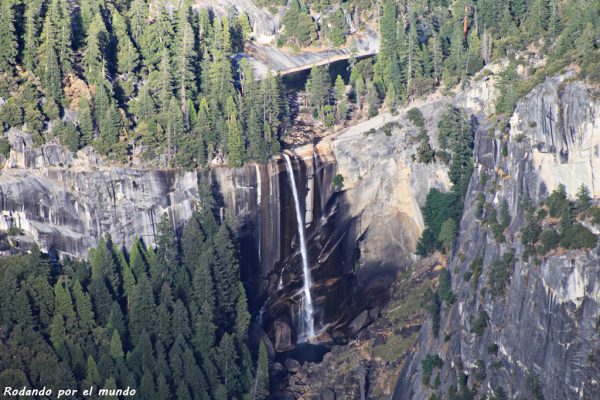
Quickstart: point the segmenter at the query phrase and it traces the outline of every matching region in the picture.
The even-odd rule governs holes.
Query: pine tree
[[[130,261],[130,266],[133,274],[137,282],[141,277],[142,275],[146,275],[148,272],[148,266],[146,262],[145,256],[145,252],[142,244],[139,238],[136,238],[132,246],[129,257]]]
[[[220,226],[214,240],[215,258],[213,266],[213,275],[215,287],[217,310],[215,315],[219,322],[218,326],[224,329],[228,329],[234,321],[235,315],[235,308],[239,293],[238,283],[240,278],[239,271],[239,266],[236,254],[236,250],[232,240],[230,231],[226,224]]]
[[[62,74],[56,50],[57,42],[55,27],[51,18],[52,14],[50,10],[46,16],[42,33],[42,38],[38,53],[38,65],[39,71],[46,94],[52,98],[50,101],[59,102],[62,96]]]
[[[175,65],[174,69],[177,82],[177,88],[181,103],[180,107],[184,114],[184,118],[187,122],[188,115],[187,102],[188,98],[195,98],[197,92],[195,71],[196,69],[196,56],[194,46],[194,33],[189,20],[191,10],[184,6],[179,11],[177,36],[175,42],[174,63]]]
[[[188,311],[184,304],[178,299],[173,308],[172,316],[171,321],[172,332],[173,336],[182,335],[185,339],[189,339],[191,335],[191,329],[189,319]]]
[[[162,53],[162,57],[159,68],[158,73],[157,89],[158,95],[158,103],[160,110],[164,112],[168,110],[169,102],[173,94],[173,82],[172,78],[170,62],[170,58],[168,48],[164,47]]]
[[[92,273],[92,281],[97,280],[102,280],[106,282],[108,287],[112,294],[119,298],[121,294],[121,288],[122,286],[121,279],[112,249],[112,241],[109,235],[100,239],[97,248],[90,251],[89,257]]]
[[[259,118],[255,110],[251,110],[248,117],[246,127],[248,141],[247,158],[260,163],[264,163],[268,160],[269,152],[263,136],[262,127],[260,123]]]
[[[14,14],[11,0],[0,0],[0,72],[12,74],[16,63],[17,49],[17,40],[15,35],[14,18]]]
[[[259,351],[256,369],[252,391],[252,400],[262,400],[268,398],[270,394],[269,374],[268,357],[266,347],[262,339],[259,346]]]
[[[395,0],[385,0],[383,7],[383,14],[380,23],[381,47],[379,55],[382,59],[386,59],[396,52],[397,47],[396,36],[397,6]]]
[[[24,36],[23,53],[23,65],[30,71],[35,71],[37,67],[37,54],[36,52],[39,46],[40,40],[40,24],[43,2],[35,0],[30,0],[26,3]],[[1,26],[5,26],[2,22]]]
[[[346,86],[343,80],[339,74],[336,78],[334,86],[334,97],[336,105],[336,114],[338,122],[345,120],[347,115],[348,109],[346,90]]]
[[[248,311],[247,299],[245,290],[243,285],[241,281],[238,284],[238,292],[239,290],[238,298],[236,304],[236,311],[235,332],[238,338],[245,338],[248,333],[248,329],[250,322],[251,315]]]
[[[125,18],[121,15],[117,9],[113,9],[111,14],[112,18],[112,26],[115,37],[117,41],[117,54],[116,52],[117,69],[118,73],[125,75],[130,75],[139,67],[139,55],[137,49],[130,38]]]
[[[575,45],[578,59],[580,60],[585,67],[591,59],[592,61],[594,55],[595,49],[594,45],[596,33],[595,34],[594,28],[591,22],[588,22],[580,36],[577,39]]]
[[[111,312],[112,297],[103,279],[94,279],[88,287],[88,289],[92,302],[97,322],[102,326],[108,322]]]
[[[97,13],[94,19],[92,20],[87,33],[86,41],[86,47],[84,51],[83,60],[85,67],[85,75],[88,82],[101,85],[106,75],[105,67],[106,67],[104,50],[108,43],[109,39],[107,30],[102,17],[100,13]]]
[[[576,207],[579,212],[583,212],[588,210],[592,204],[592,198],[589,190],[586,185],[582,184],[579,188],[576,197]]]
[[[112,334],[109,349],[109,353],[113,360],[118,361],[123,360],[124,356],[123,348],[120,336],[117,330],[115,329]]]
[[[129,324],[129,331],[133,339],[137,338],[141,332],[153,332],[154,326],[155,304],[151,286],[145,275],[142,275],[139,279],[130,301]]]
[[[237,167],[242,166],[245,158],[245,149],[244,140],[242,136],[242,130],[238,119],[237,112],[233,111],[230,115],[227,122],[227,159],[230,166]]]
[[[233,337],[226,333],[222,337],[218,350],[217,361],[222,381],[226,389],[229,398],[234,398],[238,395],[241,388],[240,380],[241,374],[238,363],[239,358],[234,343]]]
[[[53,0],[58,2],[58,14],[56,15],[57,19],[55,22],[57,29],[57,51],[59,61],[61,68],[63,76],[72,71],[73,54],[72,47],[72,22],[71,20],[73,12],[71,4],[68,0]]]
[[[139,48],[142,43],[142,37],[145,33],[145,28],[148,24],[148,3],[144,0],[133,0],[130,7],[129,12],[130,30],[132,39]]]
[[[524,22],[528,33],[533,37],[539,37],[545,32],[548,26],[550,15],[549,0],[532,0],[528,7],[527,17]]]
[[[77,320],[81,328],[81,332],[86,335],[94,328],[95,324],[94,315],[92,305],[88,294],[84,292],[80,283],[77,279],[73,285],[73,298],[75,303],[75,307],[77,315]]]
[[[241,29],[243,36],[244,40],[249,40],[252,34],[252,29],[249,18],[246,12],[244,11],[243,11],[239,14],[238,19],[238,23]]]
[[[164,282],[175,288],[175,285],[179,283],[176,275],[179,271],[179,255],[177,249],[177,244],[168,214],[164,213],[157,228],[157,235],[156,242],[157,246],[156,255],[156,264],[151,273],[155,290]]]
[[[79,107],[79,112],[78,116],[79,120],[79,127],[81,134],[81,139],[80,139],[82,146],[89,145],[92,143],[95,137],[95,132],[94,123],[90,106],[88,97],[84,95],[80,98]]]
[[[86,383],[91,386],[99,384],[101,381],[101,377],[96,363],[92,355],[89,355],[87,359],[86,378]]]
[[[313,107],[313,115],[319,115],[321,119],[323,117],[322,112],[324,105],[329,104],[330,98],[331,82],[326,68],[322,67],[318,67],[314,66],[311,70],[309,77],[306,83],[306,89],[309,95],[310,103]]]

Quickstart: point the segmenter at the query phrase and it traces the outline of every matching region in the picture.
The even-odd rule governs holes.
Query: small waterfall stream
[[[287,167],[287,172],[294,199],[300,246],[303,271],[303,291],[304,297],[301,312],[301,320],[303,323],[298,334],[298,341],[308,341],[315,336],[314,323],[314,312],[311,291],[312,282],[308,259],[308,253],[306,243],[304,222],[294,175],[293,168],[289,155],[283,153],[283,157],[285,158]]]

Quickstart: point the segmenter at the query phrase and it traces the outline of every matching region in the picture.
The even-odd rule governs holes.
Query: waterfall
[[[301,311],[304,331],[298,333],[299,338],[304,338],[308,340],[315,336],[314,327],[314,312],[310,288],[311,289],[312,283],[308,260],[308,255],[305,237],[305,230],[302,213],[291,161],[289,156],[284,153],[283,156],[285,158],[287,166],[287,172],[294,199],[301,253],[303,272],[303,291],[304,297]]]

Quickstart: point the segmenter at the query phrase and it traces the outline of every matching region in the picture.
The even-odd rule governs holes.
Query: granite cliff
[[[574,197],[581,184],[585,184],[594,196],[598,197],[597,166],[600,128],[600,107],[596,89],[573,79],[575,73],[570,73],[548,78],[517,103],[508,130],[491,130],[477,134],[475,150],[476,170],[471,180],[454,255],[449,264],[456,301],[451,306],[443,307],[440,325],[440,338],[432,338],[431,323],[424,325],[411,356],[406,363],[395,388],[393,399],[426,399],[439,392],[446,393],[451,385],[461,394],[469,392],[490,396],[504,394],[509,398],[594,399],[600,396],[599,371],[597,359],[599,337],[598,322],[600,299],[600,270],[598,266],[598,249],[554,252],[540,259],[526,261],[521,237],[527,206],[539,204],[559,184],[565,185],[569,196]],[[506,199],[512,217],[505,243],[499,243],[476,215],[478,193],[483,193],[486,202],[496,207]],[[510,251],[514,252],[514,262],[508,264],[510,280],[502,296],[493,296],[488,287],[493,264]],[[440,389],[423,383],[423,358],[437,353],[444,364],[439,372]],[[471,265],[478,257],[482,262],[481,277],[473,278]]]

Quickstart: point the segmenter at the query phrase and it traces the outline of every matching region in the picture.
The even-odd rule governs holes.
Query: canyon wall
[[[493,130],[477,134],[475,148],[476,171],[472,176],[454,256],[448,267],[452,274],[452,286],[457,301],[442,310],[440,338],[432,338],[431,323],[424,325],[410,361],[406,363],[395,390],[393,399],[427,399],[434,393],[446,393],[450,386],[464,390],[466,381],[473,392],[490,395],[503,391],[508,398],[526,398],[565,399],[595,399],[600,397],[600,369],[597,361],[599,337],[598,320],[600,313],[600,269],[598,249],[554,252],[542,257],[536,262],[523,256],[524,247],[521,241],[521,231],[525,224],[525,213],[528,205],[535,207],[559,184],[565,184],[569,197],[573,198],[581,184],[585,184],[596,198],[599,194],[596,168],[600,160],[600,105],[596,89],[572,79],[574,72],[548,79],[517,103],[508,131]],[[496,208],[506,199],[513,220],[506,232],[506,243],[497,243],[489,229],[476,216],[476,197],[480,193]],[[512,276],[504,294],[494,297],[489,290],[491,265],[509,251],[514,251],[515,261],[508,271]],[[439,372],[441,389],[422,383],[422,361],[426,354],[439,354],[444,364]],[[470,265],[477,258],[483,259],[483,274],[476,282],[468,281]],[[480,315],[488,316],[483,332],[475,326]]]

